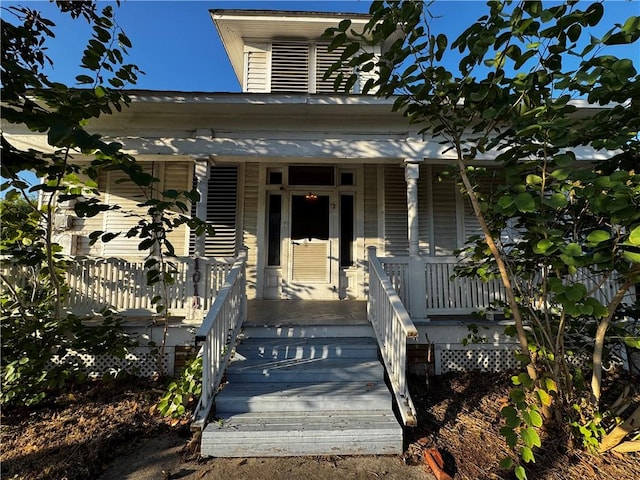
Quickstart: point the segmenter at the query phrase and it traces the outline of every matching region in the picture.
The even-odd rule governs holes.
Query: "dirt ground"
[[[196,450],[197,442],[184,425],[171,425],[149,412],[162,392],[156,385],[143,382],[87,386],[64,395],[38,408],[5,410],[2,414],[1,443],[2,478],[37,480],[81,480],[86,479],[117,480],[222,479],[235,480],[348,479],[433,480],[422,460],[418,439],[423,439],[438,447],[445,460],[445,470],[456,479],[509,479],[511,474],[500,469],[497,462],[507,453],[503,438],[498,434],[501,423],[499,412],[508,394],[509,374],[447,374],[436,379],[427,388],[423,378],[411,378],[412,395],[419,411],[419,427],[406,433],[406,450],[402,456],[259,458],[231,459],[199,459]],[[537,464],[526,467],[530,479],[554,479],[613,480],[640,478],[640,454],[592,456],[582,452],[562,452],[559,441],[547,441],[544,451],[536,452]]]

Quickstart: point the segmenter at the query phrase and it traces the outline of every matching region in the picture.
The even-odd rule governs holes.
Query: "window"
[[[268,234],[267,261],[268,266],[280,266],[281,232],[282,202],[282,196],[279,194],[270,194],[268,200],[268,226],[267,224]]]
[[[335,186],[335,178],[334,167],[318,166],[291,166],[288,171],[289,177],[289,185],[329,186]]]

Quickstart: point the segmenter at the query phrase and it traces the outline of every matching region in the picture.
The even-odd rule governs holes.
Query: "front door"
[[[295,193],[291,195],[290,214],[290,231],[289,238],[290,242],[287,278],[285,284],[285,296],[290,299],[338,299],[337,276],[337,262],[336,241],[333,226],[335,222],[332,215],[335,205],[330,194],[313,193],[299,194]]]

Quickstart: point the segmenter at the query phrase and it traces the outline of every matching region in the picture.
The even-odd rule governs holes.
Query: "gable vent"
[[[305,93],[309,91],[309,45],[305,44],[288,42],[273,42],[272,48],[271,92],[303,92]]]
[[[336,71],[326,80],[323,79],[324,75],[334,63],[338,61],[344,51],[344,47],[339,48],[332,51],[328,51],[328,44],[318,44],[316,54],[316,93],[343,93],[343,85],[352,73],[352,69],[344,66],[340,69]],[[334,82],[339,73],[343,73],[343,80],[336,91],[334,87]]]

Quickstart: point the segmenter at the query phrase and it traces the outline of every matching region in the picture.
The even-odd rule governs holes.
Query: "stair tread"
[[[248,358],[236,358],[229,365],[228,370],[231,372],[235,370],[254,370],[263,368],[282,369],[330,369],[338,367],[343,368],[348,368],[359,367],[363,369],[381,367],[381,363],[378,360],[357,358],[304,358],[282,359]]]
[[[230,383],[225,386],[218,396],[249,396],[253,397],[262,396],[325,396],[356,395],[383,394],[388,395],[389,391],[385,383],[381,381],[376,382],[356,381],[351,382],[286,382],[278,383],[262,382]]]
[[[235,414],[226,414],[217,415],[216,420],[207,425],[205,431],[211,432],[225,430],[254,432],[294,430],[299,432],[312,431],[317,432],[326,431],[330,434],[338,435],[340,431],[369,429],[374,430],[381,430],[390,429],[395,431],[402,430],[390,409],[377,411],[371,410],[364,412],[339,411],[301,412],[254,412]]]

